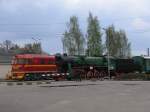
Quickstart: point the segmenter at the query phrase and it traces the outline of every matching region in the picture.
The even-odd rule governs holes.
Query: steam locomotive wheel
[[[96,71],[94,73],[94,78],[100,79],[100,72]]]
[[[87,75],[87,79],[91,79],[93,76],[93,72],[92,71],[88,71]]]
[[[81,76],[80,74],[81,79],[84,79],[85,81],[86,77],[86,72],[85,71],[81,72]]]
[[[104,77],[108,75],[107,74],[105,71],[101,71],[99,75],[99,77],[102,81]]]

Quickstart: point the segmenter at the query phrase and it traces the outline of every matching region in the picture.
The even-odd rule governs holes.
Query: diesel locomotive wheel
[[[25,74],[24,79],[26,81],[30,81],[31,80],[30,75],[31,74]]]
[[[41,80],[42,78],[41,79],[41,74],[37,73],[33,73],[35,74],[32,74],[32,80]]]

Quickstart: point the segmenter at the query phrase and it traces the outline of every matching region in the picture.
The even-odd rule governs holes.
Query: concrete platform
[[[41,85],[23,86],[0,86],[0,112],[149,112],[150,98],[150,82],[146,81],[98,81],[94,82],[88,81],[85,81],[81,82],[53,82],[50,84]],[[70,86],[58,86],[60,85],[74,85]],[[84,85],[85,86],[80,86],[80,85]],[[79,86],[74,86],[75,85],[77,85]]]

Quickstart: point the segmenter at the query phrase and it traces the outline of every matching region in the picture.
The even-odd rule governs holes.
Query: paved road
[[[0,112],[149,112],[150,102],[150,82],[134,81],[130,82],[124,81],[120,82],[114,81],[104,81],[90,82],[84,81],[86,82],[77,82],[79,83],[73,82],[54,82],[50,84],[44,85],[37,85],[27,86],[23,85],[13,86],[0,86]],[[76,86],[80,84],[81,86]],[[61,85],[66,85],[64,86],[59,86]]]

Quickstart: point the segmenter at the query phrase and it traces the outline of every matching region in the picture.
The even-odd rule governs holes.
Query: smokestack
[[[150,56],[150,52],[148,47],[147,51],[147,55]]]

